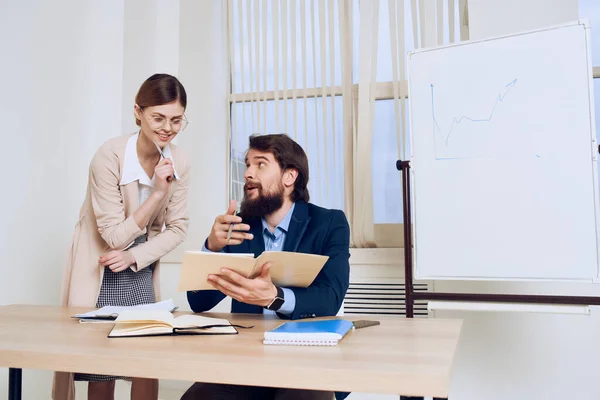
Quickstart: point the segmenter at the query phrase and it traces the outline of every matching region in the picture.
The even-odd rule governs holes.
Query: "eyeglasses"
[[[164,117],[156,115],[152,116],[150,115],[146,117],[152,129],[156,130],[165,128],[167,124],[170,124],[171,129],[175,132],[183,131],[189,123],[185,116],[172,119],[170,121]]]

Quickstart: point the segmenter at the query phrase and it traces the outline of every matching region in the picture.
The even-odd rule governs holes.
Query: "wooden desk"
[[[178,380],[355,392],[364,392],[443,397],[447,396],[451,367],[462,322],[458,320],[426,319],[407,319],[400,317],[370,316],[347,316],[349,320],[378,319],[382,325],[351,331],[336,347],[267,346],[262,344],[263,332],[279,325],[282,320],[256,315],[226,314],[205,314],[228,319],[233,323],[256,326],[250,330],[239,330],[239,335],[146,337],[142,338],[106,338],[113,324],[81,324],[70,316],[88,309],[12,305],[0,307],[0,366],[10,367],[10,386],[20,394],[13,394],[10,400],[20,398],[21,368],[67,371]]]

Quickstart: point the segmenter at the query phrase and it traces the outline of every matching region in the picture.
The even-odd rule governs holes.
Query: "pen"
[[[231,222],[229,227],[228,232],[226,239],[226,243],[228,243],[230,240],[233,228],[234,223],[232,222]],[[236,210],[234,210],[232,214],[232,215],[236,215]]]
[[[226,243],[228,243],[230,240],[231,236],[234,223],[230,223],[230,225],[228,231]]]

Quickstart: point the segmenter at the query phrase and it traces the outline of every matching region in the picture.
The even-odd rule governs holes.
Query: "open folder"
[[[275,285],[286,287],[309,287],[323,267],[329,257],[320,255],[279,251],[266,251],[256,258],[251,254],[243,254],[195,251],[185,251],[183,258],[178,291],[215,289],[207,282],[208,274],[221,274],[221,268],[227,268],[236,272],[247,278],[252,278],[260,274],[261,267],[267,262],[271,263],[270,276]]]

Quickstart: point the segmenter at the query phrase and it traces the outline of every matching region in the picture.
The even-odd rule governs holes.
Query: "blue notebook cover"
[[[311,345],[334,346],[352,329],[353,323],[350,321],[337,319],[333,320],[305,321],[295,321],[287,322],[272,330],[264,333],[264,344],[280,344],[303,345]]]

